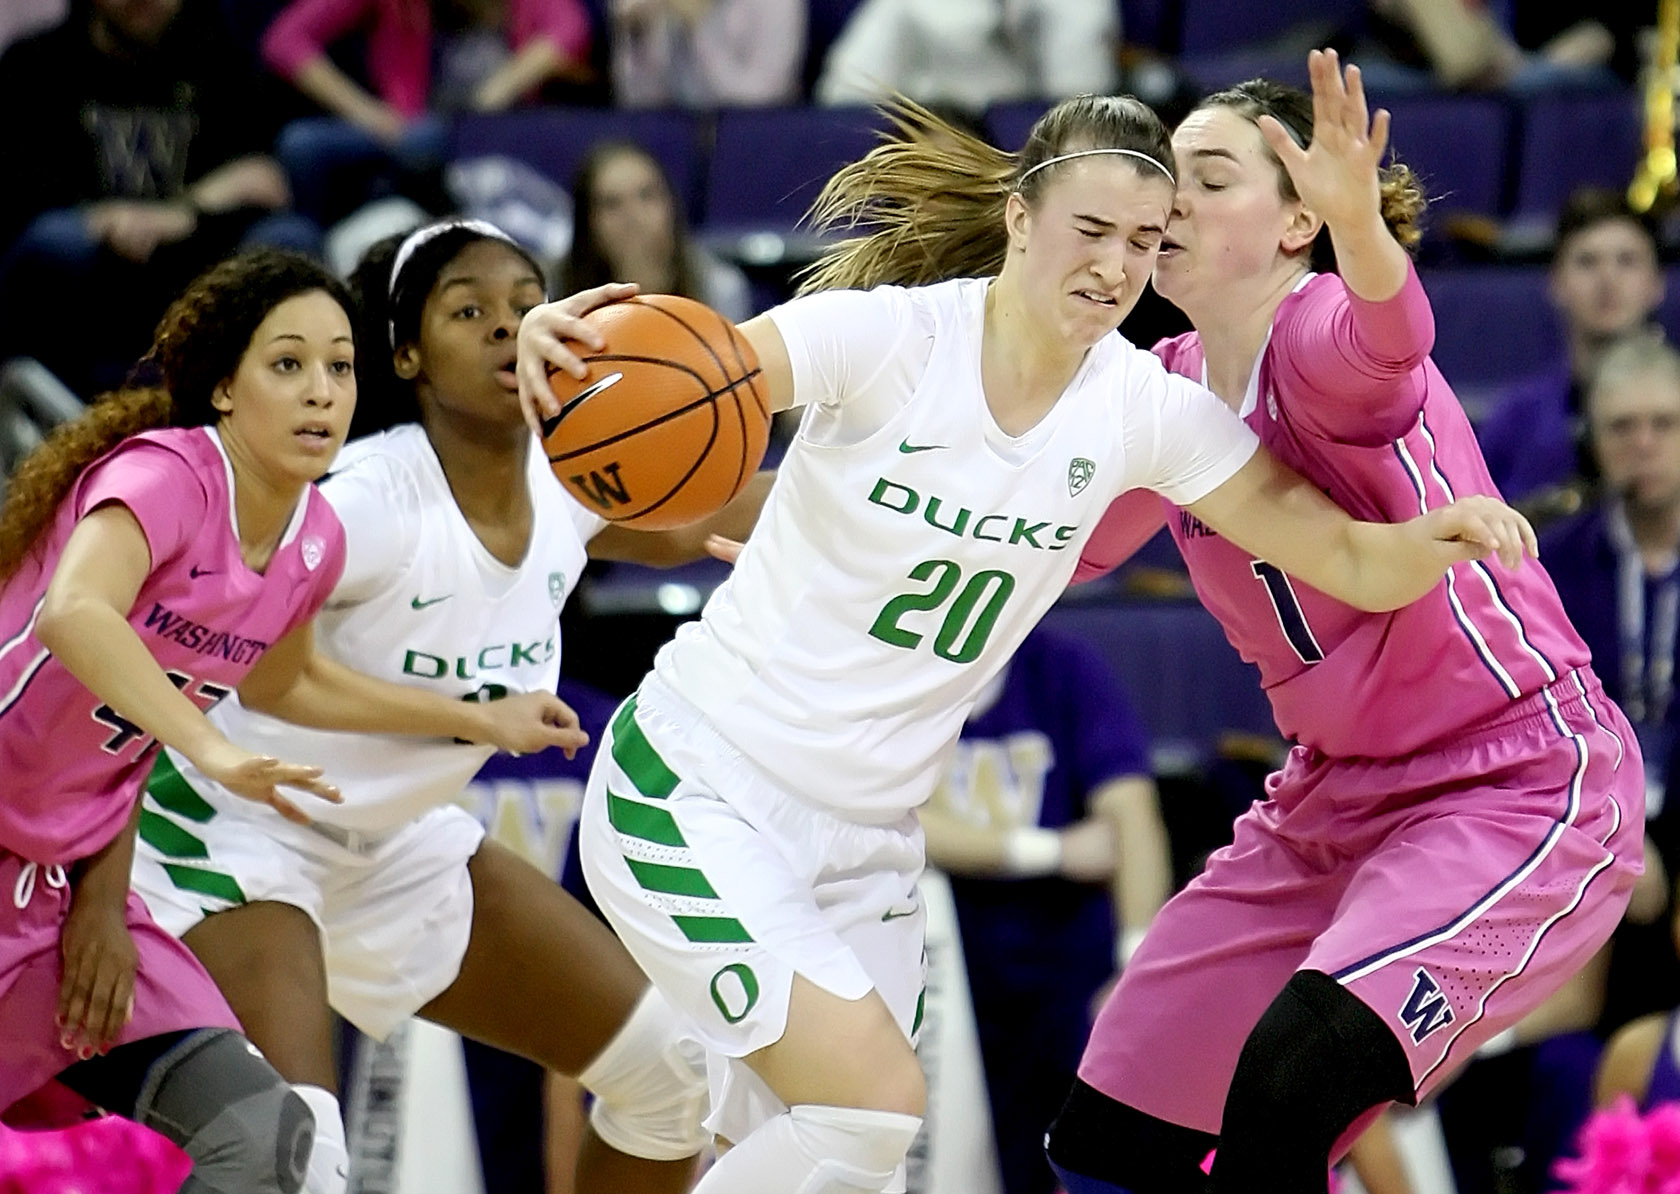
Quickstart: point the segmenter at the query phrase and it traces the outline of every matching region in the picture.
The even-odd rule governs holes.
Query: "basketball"
[[[754,350],[731,322],[702,303],[672,295],[646,295],[600,307],[586,316],[606,341],[602,351],[581,357],[590,371],[583,380],[559,370],[549,377],[561,414],[543,421],[544,443],[553,471],[575,498],[610,522],[645,530],[666,530],[692,524],[726,505],[757,470],[768,444],[771,413]]]

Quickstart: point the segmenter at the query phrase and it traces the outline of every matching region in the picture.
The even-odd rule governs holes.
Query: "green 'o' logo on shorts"
[[[732,963],[719,970],[711,979],[710,988],[711,997],[725,1020],[731,1024],[738,1023],[747,1016],[756,1004],[760,993],[759,984],[751,968],[743,963]]]

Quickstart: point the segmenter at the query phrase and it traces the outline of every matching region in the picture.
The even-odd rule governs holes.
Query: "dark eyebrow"
[[[1111,230],[1117,227],[1114,222],[1099,216],[1075,212],[1074,218],[1088,222],[1106,230]]]
[[[1199,159],[1219,158],[1237,164],[1237,157],[1230,151],[1222,148],[1194,149],[1191,155],[1193,159]]]
[[[477,284],[482,280],[475,276],[468,275],[453,277],[443,281],[439,286],[439,294],[454,287]],[[516,285],[542,285],[541,281],[535,274],[529,274],[516,279]]]
[[[270,344],[280,341],[290,341],[305,342],[305,336],[295,333],[280,333],[271,338]],[[353,343],[353,337],[348,334],[342,334],[333,338],[332,343]]]

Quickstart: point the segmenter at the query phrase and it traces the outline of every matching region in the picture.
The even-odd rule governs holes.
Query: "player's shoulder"
[[[101,457],[89,471],[107,474],[114,468],[151,475],[161,484],[182,487],[177,496],[196,491],[208,495],[225,487],[226,466],[209,430],[201,426],[150,430],[126,437]]]
[[[404,424],[353,440],[342,448],[329,473],[319,484],[331,500],[353,488],[377,488],[395,495],[418,491],[426,474],[425,464],[431,449],[423,430],[418,424]]]
[[[1185,376],[1196,376],[1200,373],[1203,360],[1203,351],[1199,334],[1193,331],[1188,331],[1178,335],[1162,339],[1153,346],[1151,352],[1169,372]]]

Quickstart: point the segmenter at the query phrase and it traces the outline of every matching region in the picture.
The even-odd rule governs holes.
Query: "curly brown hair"
[[[1258,77],[1209,95],[1196,105],[1197,110],[1213,107],[1227,107],[1257,123],[1260,115],[1270,115],[1282,125],[1302,148],[1311,144],[1313,128],[1312,97],[1300,88]],[[1381,216],[1395,240],[1410,253],[1422,238],[1422,220],[1428,203],[1423,183],[1407,165],[1393,158],[1379,172]],[[1310,251],[1310,267],[1320,272],[1335,272],[1336,261],[1328,229],[1321,229]],[[1277,170],[1280,195],[1287,201],[1299,201],[1299,196],[1281,160],[1266,145],[1265,152]]]
[[[256,330],[273,309],[289,298],[322,290],[339,303],[354,324],[354,307],[346,287],[320,264],[299,254],[262,248],[231,257],[199,276],[170,306],[156,329],[152,346],[126,387],[98,398],[80,418],[55,428],[45,442],[19,465],[10,480],[0,512],[0,583],[11,576],[32,550],[81,472],[130,435],[165,426],[203,426],[220,418],[211,401],[215,388],[234,374]]]
[[[995,276],[1002,268],[1008,244],[1004,220],[1008,196],[1018,190],[1031,205],[1058,168],[1034,170],[1054,157],[1081,149],[1124,149],[1152,159],[1170,180],[1173,163],[1168,129],[1148,106],[1132,97],[1083,95],[1061,101],[1038,119],[1019,153],[1000,150],[905,97],[896,96],[879,106],[895,131],[863,158],[840,169],[822,189],[807,219],[816,230],[864,228],[863,234],[834,244],[806,273],[799,291],[872,287],[879,284],[920,285],[958,277]]]

